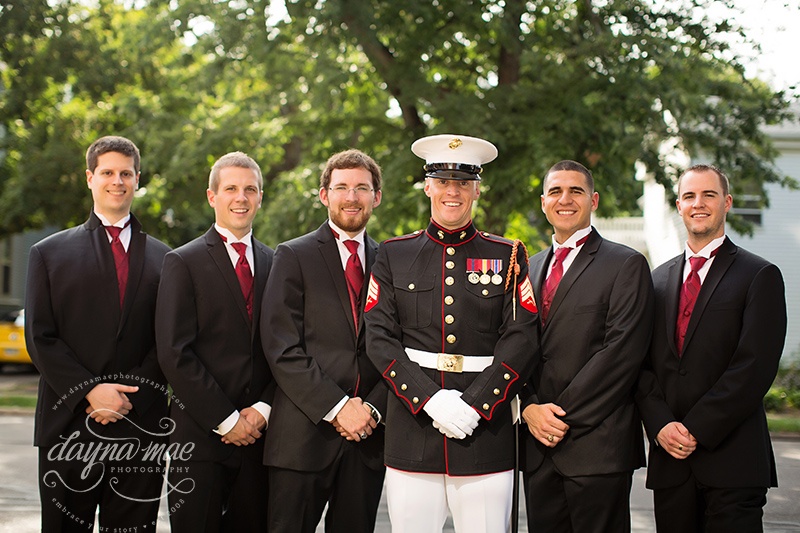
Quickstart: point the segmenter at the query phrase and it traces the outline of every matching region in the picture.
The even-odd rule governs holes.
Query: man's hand
[[[662,448],[673,457],[680,460],[685,459],[697,448],[697,441],[684,425],[679,422],[671,422],[663,427],[659,432],[656,439]]]
[[[266,428],[267,422],[264,418],[262,414],[256,409],[252,407],[248,407],[240,411],[240,416],[245,418],[257,431],[262,432]]]
[[[255,443],[256,440],[261,437],[261,432],[248,421],[246,417],[242,415],[243,410],[240,414],[239,418],[235,426],[228,432],[221,437],[222,442],[226,444],[233,444],[237,446],[246,446]]]
[[[377,427],[377,424],[371,416],[369,408],[363,404],[361,398],[356,397],[348,399],[342,408],[336,416],[331,422],[336,430],[344,437],[348,440],[355,440],[357,443],[372,434],[373,429]]]
[[[90,404],[86,409],[86,413],[90,415],[93,420],[103,425],[116,422],[120,420],[130,412],[133,407],[127,396],[128,393],[134,393],[139,390],[139,386],[132,386],[114,383],[103,383],[95,386],[85,397]]]
[[[566,412],[559,406],[552,403],[547,404],[533,404],[526,407],[522,413],[522,417],[525,421],[531,434],[540,442],[546,446],[552,448],[562,441],[568,430],[569,426],[558,417],[566,416]]]

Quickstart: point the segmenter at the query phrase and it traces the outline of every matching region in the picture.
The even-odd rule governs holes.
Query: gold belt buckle
[[[448,372],[461,373],[463,370],[463,362],[464,356],[456,354],[439,353],[437,359],[437,370]]]

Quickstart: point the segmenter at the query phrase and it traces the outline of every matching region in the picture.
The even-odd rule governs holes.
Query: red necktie
[[[681,354],[687,329],[696,300],[701,287],[701,281],[699,277],[698,272],[709,258],[703,257],[690,257],[691,271],[682,286],[676,327],[676,344],[679,356]]]
[[[231,243],[231,245],[240,256],[235,266],[235,270],[244,297],[249,318],[252,320],[253,314],[253,275],[246,257],[247,244],[240,242]]]
[[[555,257],[551,271],[545,281],[542,292],[542,298],[541,321],[543,325],[547,318],[555,292],[563,276],[563,262],[569,253],[574,248],[568,247],[560,247],[555,252]]]
[[[123,306],[129,270],[129,256],[120,240],[119,236],[124,227],[122,228],[115,226],[105,226],[105,229],[112,238],[111,243],[112,252],[114,257],[116,273],[117,275],[120,307]],[[131,223],[129,219],[125,226]]]
[[[342,241],[350,253],[345,266],[345,275],[347,282],[354,322],[357,332],[358,328],[358,313],[360,305],[360,295],[364,280],[364,274],[361,262],[357,252],[359,244],[356,240],[346,240]]]

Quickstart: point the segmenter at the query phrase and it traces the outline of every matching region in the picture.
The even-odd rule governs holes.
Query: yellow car
[[[26,348],[24,333],[24,311],[20,310],[6,320],[0,321],[0,364],[16,363],[19,364],[32,364],[30,357]]]

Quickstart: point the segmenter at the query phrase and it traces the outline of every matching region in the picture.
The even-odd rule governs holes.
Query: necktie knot
[[[700,256],[689,257],[689,259],[691,266],[691,271],[697,272],[701,269],[708,259],[708,258]]]
[[[247,246],[245,243],[239,242],[231,243],[231,245],[241,258],[242,257],[246,257],[246,252]]]
[[[119,236],[123,228],[121,228],[117,226],[105,226],[106,231],[107,231],[112,238],[112,240],[119,239]]]
[[[569,247],[559,247],[555,252],[555,260],[560,263],[563,263],[567,256],[573,248]]]
[[[353,254],[357,253],[359,245],[358,241],[352,240],[346,240],[345,239],[344,244],[350,253]]]

